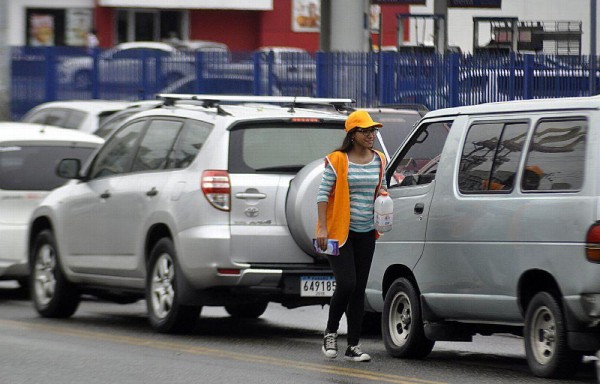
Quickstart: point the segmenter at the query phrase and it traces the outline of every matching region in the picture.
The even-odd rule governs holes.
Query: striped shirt
[[[357,232],[367,232],[375,229],[373,219],[375,193],[379,180],[381,165],[381,159],[375,154],[372,161],[367,164],[358,164],[348,161],[348,177],[350,201],[350,230]],[[330,163],[326,165],[317,196],[317,203],[329,201],[329,195],[330,195],[336,180],[336,175]]]

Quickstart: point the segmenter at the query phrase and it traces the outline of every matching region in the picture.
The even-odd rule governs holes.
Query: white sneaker
[[[323,342],[322,351],[324,355],[328,358],[332,359],[337,357],[337,353],[338,349],[337,346],[337,333],[327,333],[324,337]]]

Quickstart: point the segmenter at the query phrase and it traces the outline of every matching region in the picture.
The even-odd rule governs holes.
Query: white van
[[[600,347],[600,160],[600,130],[592,128],[600,126],[600,97],[505,102],[439,110],[427,113],[391,159],[386,174],[390,194],[394,201],[394,228],[378,240],[367,289],[367,311],[382,312],[382,334],[387,351],[394,357],[419,358],[427,356],[437,340],[468,341],[476,334],[510,333],[524,336],[528,365],[536,376],[557,378],[574,374],[582,356],[594,354]]]

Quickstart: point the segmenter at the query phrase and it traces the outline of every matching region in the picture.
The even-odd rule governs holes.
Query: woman
[[[345,354],[345,358],[352,361],[370,361],[370,356],[362,352],[358,344],[359,340],[364,310],[364,298],[367,280],[372,261],[377,234],[373,223],[374,201],[381,191],[385,160],[384,154],[372,149],[380,123],[374,122],[367,112],[359,110],[349,115],[345,123],[346,136],[341,147],[328,155],[317,199],[318,212],[317,235],[317,245],[322,250],[327,250],[327,240],[338,240],[339,255],[327,255],[336,280],[336,287],[330,303],[329,316],[325,333],[322,350],[327,358],[337,358],[337,332],[342,315],[346,312],[348,331],[347,337],[348,345]]]

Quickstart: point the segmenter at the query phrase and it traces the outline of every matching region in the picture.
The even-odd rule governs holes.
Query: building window
[[[119,10],[117,13],[117,43],[132,41],[158,41],[175,38],[182,39],[187,39],[188,35],[186,19],[186,11],[135,10]]]

